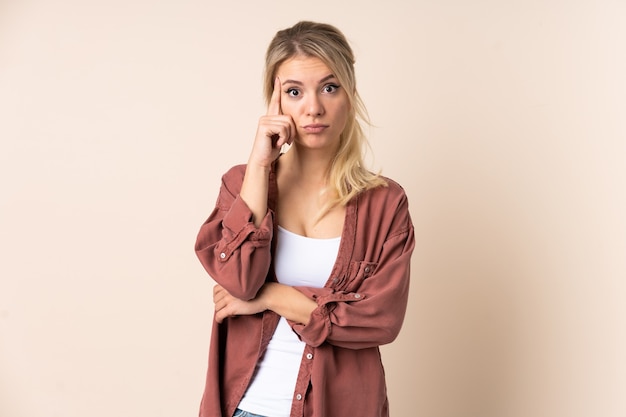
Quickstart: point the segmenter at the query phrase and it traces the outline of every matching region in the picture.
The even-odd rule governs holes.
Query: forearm
[[[240,194],[241,198],[248,206],[252,213],[252,220],[256,227],[259,227],[267,212],[267,203],[269,183],[269,178],[270,168],[248,163]]]
[[[317,303],[296,289],[290,286],[277,283],[266,283],[261,291],[259,296],[263,299],[266,308],[291,321],[305,325],[309,322],[311,313],[317,308]]]
[[[397,337],[405,317],[408,300],[410,277],[410,259],[415,244],[412,226],[408,232],[394,236],[386,242],[386,249],[379,258],[377,265],[367,262],[368,267],[361,266],[355,269],[360,272],[352,278],[360,285],[347,285],[345,289],[337,291],[329,288],[296,287],[304,296],[314,300],[318,306],[311,314],[309,322],[305,325],[295,324],[293,328],[304,342],[312,346],[318,346],[325,343],[347,348],[358,349],[378,346],[389,343]]]

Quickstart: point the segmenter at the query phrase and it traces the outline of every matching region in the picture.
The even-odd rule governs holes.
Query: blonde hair
[[[387,186],[386,182],[379,174],[373,173],[364,167],[363,156],[368,143],[361,126],[361,122],[369,124],[369,119],[364,105],[357,91],[354,64],[354,54],[344,35],[332,25],[306,21],[301,21],[292,27],[277,32],[269,46],[266,55],[264,82],[264,95],[268,105],[273,92],[274,80],[279,67],[285,61],[298,55],[318,58],[328,66],[348,95],[351,110],[344,130],[341,134],[339,148],[330,166],[327,191],[331,191],[330,198],[319,217],[336,205],[344,205],[362,191],[381,186]]]

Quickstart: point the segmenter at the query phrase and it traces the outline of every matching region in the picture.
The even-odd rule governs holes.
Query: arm
[[[291,143],[296,130],[291,117],[282,114],[281,105],[281,87],[280,80],[276,77],[273,92],[268,108],[267,114],[260,119],[252,151],[249,158],[241,192],[241,197],[251,209],[253,215],[252,219],[255,225],[259,226],[267,211],[268,182],[271,165],[277,158],[283,145]]]
[[[270,172],[272,163],[278,156],[283,144],[293,141],[292,132],[296,132],[291,117],[280,114],[280,81],[276,79],[274,91],[268,110],[268,114],[260,118],[255,139],[248,163],[243,176],[241,168],[232,170],[223,177],[216,207],[207,221],[203,224],[197,238],[195,250],[202,264],[212,278],[236,297],[246,301],[254,298],[265,281],[271,261],[270,243],[273,231],[273,214],[267,205]]]
[[[270,245],[273,233],[273,213],[269,210],[257,228],[252,221],[252,212],[239,195],[245,168],[240,166],[232,169],[223,176],[216,206],[208,219],[201,227],[196,240],[195,251],[201,263],[212,278],[234,295],[245,300],[254,298],[266,279],[271,260],[271,250]]]
[[[271,310],[287,319],[298,323],[307,324],[311,314],[317,307],[317,303],[293,287],[277,283],[270,282],[265,284],[254,299],[248,301],[244,301],[232,296],[229,292],[219,285],[214,286],[215,319],[218,323],[222,322],[224,318],[232,316],[256,314],[267,310]]]
[[[308,345],[318,346],[325,342],[347,348],[358,349],[382,345],[393,341],[399,333],[405,314],[408,298],[411,255],[415,244],[413,227],[408,212],[407,202],[405,197],[393,217],[395,226],[385,239],[376,262],[352,261],[347,286],[340,291],[331,288],[291,287],[276,283],[265,283],[254,299],[244,301],[235,297],[219,286],[214,288],[215,317],[218,322],[229,316],[255,314],[269,309],[288,319],[292,327]]]
[[[340,290],[329,288],[298,287],[299,291],[316,302],[317,306],[311,315],[308,323],[291,323],[293,328],[308,345],[318,346],[325,342],[338,346],[355,349],[365,348],[389,343],[396,338],[400,330],[405,314],[408,298],[411,256],[415,245],[413,228],[408,211],[408,201],[403,197],[393,215],[393,223],[378,255],[370,261],[352,261],[348,285]]]

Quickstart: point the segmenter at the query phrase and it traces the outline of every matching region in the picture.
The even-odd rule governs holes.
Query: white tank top
[[[268,346],[265,354],[259,363],[252,381],[239,405],[240,409],[256,414],[275,417],[289,417],[298,373],[305,344],[297,336],[285,319],[281,317],[277,328]],[[326,239],[317,239],[305,237],[286,230],[279,226],[274,266],[278,282],[292,286],[298,285],[322,288],[329,277],[337,257],[341,237]]]

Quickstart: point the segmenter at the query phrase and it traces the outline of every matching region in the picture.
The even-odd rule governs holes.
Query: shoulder
[[[381,178],[385,180],[387,186],[379,186],[362,192],[359,196],[361,202],[372,204],[382,204],[386,206],[398,203],[402,201],[407,201],[407,196],[403,187],[397,182],[390,178],[382,176]]]
[[[245,173],[246,165],[235,165],[229,169],[222,175],[221,180],[220,192],[219,195],[218,202],[222,202],[227,201],[229,205],[231,200],[240,192]]]
[[[387,183],[387,187],[386,187],[391,193],[396,194],[406,195],[404,188],[397,182],[394,180],[388,177],[382,176],[382,177]]]
[[[388,184],[385,186],[381,186],[364,191],[358,196],[357,207],[357,216],[362,226],[368,228],[370,227],[380,231],[386,230],[389,235],[396,235],[404,233],[411,230],[412,224],[408,198],[404,189],[399,183],[387,177],[383,177]]]
[[[246,169],[246,165],[244,164],[240,164],[233,166],[230,168],[224,173],[222,178],[228,180],[235,180],[239,179],[242,180],[245,174]]]
[[[240,164],[230,167],[222,176],[222,181],[223,185],[229,188],[242,184],[246,169],[246,164]]]

